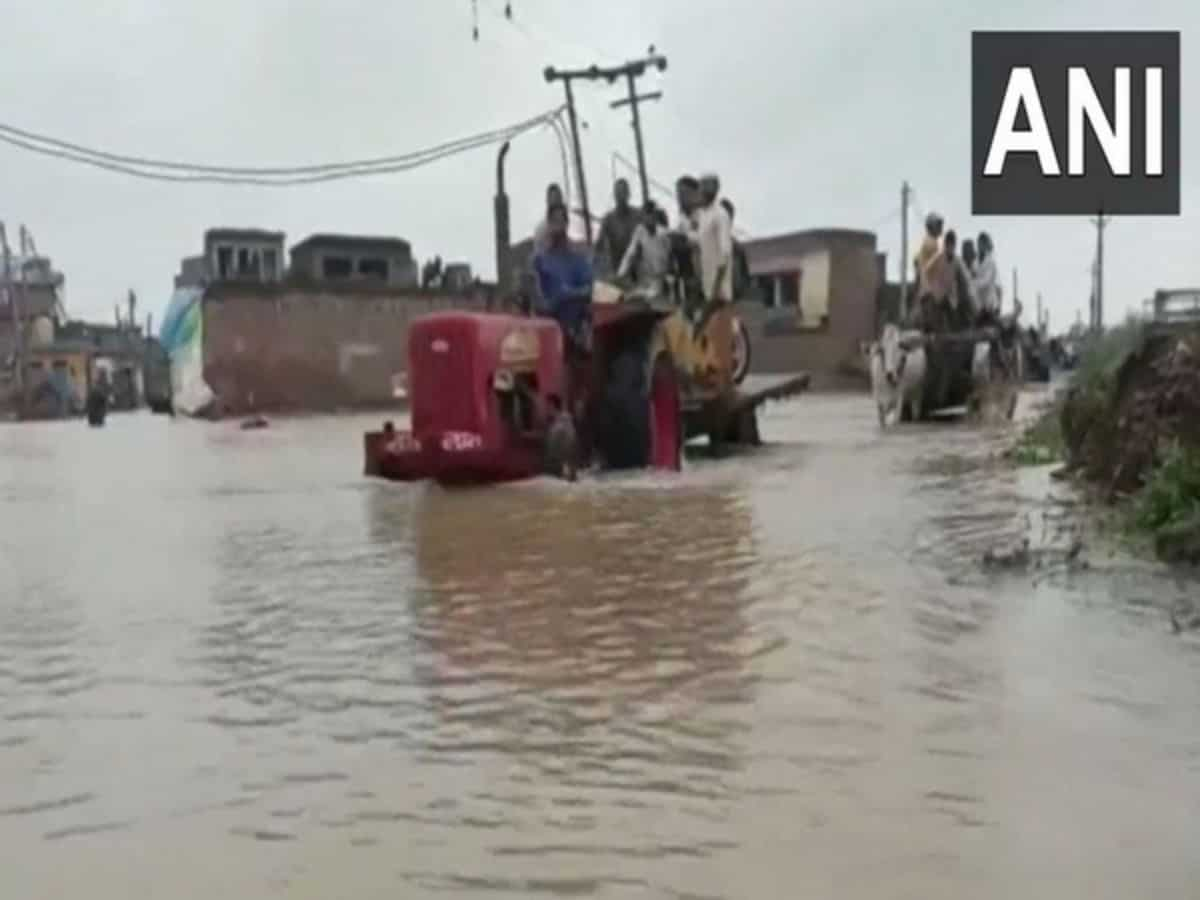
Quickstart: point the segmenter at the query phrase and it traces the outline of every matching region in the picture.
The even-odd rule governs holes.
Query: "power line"
[[[0,122],[0,142],[42,155],[58,158],[144,179],[173,182],[271,186],[289,186],[318,183],[355,177],[404,171],[477,148],[509,139],[531,129],[549,124],[560,110],[556,109],[518,123],[404,154],[338,163],[285,167],[228,167],[197,164],[112,153],[30,132]]]

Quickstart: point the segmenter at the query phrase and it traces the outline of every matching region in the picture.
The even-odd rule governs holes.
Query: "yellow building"
[[[83,410],[90,384],[91,348],[71,342],[55,342],[51,344],[30,348],[27,366],[27,393],[31,406],[44,415],[75,415]]]

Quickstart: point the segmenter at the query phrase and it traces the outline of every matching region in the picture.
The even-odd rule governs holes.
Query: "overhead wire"
[[[551,122],[561,111],[561,106],[520,122],[408,153],[342,162],[300,166],[255,167],[251,166],[218,166],[112,153],[0,123],[0,142],[38,154],[67,160],[143,179],[171,182],[269,186],[293,186],[405,171],[480,147],[510,139],[520,134]]]

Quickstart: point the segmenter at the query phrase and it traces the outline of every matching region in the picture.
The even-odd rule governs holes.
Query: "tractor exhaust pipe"
[[[508,197],[505,191],[505,160],[511,144],[507,140],[499,150],[496,163],[497,190],[494,202],[494,215],[497,285],[501,297],[506,298],[512,295],[511,274],[509,262],[510,250],[510,214]]]

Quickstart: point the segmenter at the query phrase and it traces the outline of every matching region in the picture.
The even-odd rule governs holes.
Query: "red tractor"
[[[410,430],[397,430],[390,424],[365,436],[365,474],[400,481],[433,480],[450,485],[518,480],[544,474],[573,478],[576,468],[598,462],[609,469],[651,468],[679,470],[685,436],[680,381],[661,322],[672,311],[638,303],[596,303],[593,308],[593,335],[589,354],[567,345],[559,325],[554,320],[501,314],[439,313],[418,318],[410,328],[408,390],[411,413]]]

